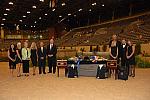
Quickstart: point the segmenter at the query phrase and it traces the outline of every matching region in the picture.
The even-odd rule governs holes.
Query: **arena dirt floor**
[[[38,69],[36,76],[33,76],[31,72],[32,72],[32,68],[29,77],[21,76],[23,77],[13,77],[9,76],[8,62],[0,62],[0,100],[150,100],[150,69],[136,69],[136,77],[134,78],[128,78],[130,79],[126,81],[120,80],[114,80],[114,77],[104,80],[95,79],[95,77],[82,77],[71,79],[69,79],[65,77],[64,76],[63,70],[61,70],[61,74],[59,78],[57,75],[51,74],[42,75],[38,75]]]

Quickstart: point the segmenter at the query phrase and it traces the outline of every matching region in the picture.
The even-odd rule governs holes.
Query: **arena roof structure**
[[[98,23],[98,21],[104,22],[103,21],[111,20],[113,16],[114,20],[115,19],[130,15],[132,15],[150,10],[150,5],[149,0],[0,0],[0,22],[1,26],[11,29],[14,29],[18,24],[22,30],[38,30],[45,29],[48,27],[56,25],[60,23],[62,23],[66,24],[69,28],[73,28],[92,24]]]

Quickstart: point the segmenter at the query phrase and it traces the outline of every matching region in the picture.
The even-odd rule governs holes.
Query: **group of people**
[[[15,69],[16,69],[17,66],[17,77],[20,77],[22,75],[29,76],[29,64],[30,60],[32,62],[33,70],[33,75],[35,75],[36,67],[37,65],[39,68],[39,74],[42,74],[43,71],[43,74],[46,74],[45,70],[46,62],[46,57],[48,62],[49,72],[47,73],[52,73],[52,68],[53,70],[53,74],[55,74],[56,70],[56,60],[57,48],[55,44],[54,45],[54,40],[52,39],[50,39],[50,42],[48,46],[47,44],[47,48],[45,47],[43,42],[40,42],[40,47],[38,48],[36,43],[34,42],[33,41],[29,49],[28,44],[29,46],[28,41],[25,41],[23,47],[21,43],[22,42],[18,42],[15,46],[15,44],[11,44],[9,50],[8,49],[9,66],[11,75],[14,76],[13,74]],[[23,71],[23,73],[21,73],[21,72],[21,67]]]
[[[124,39],[123,38],[121,42],[117,40],[117,35],[113,35],[112,38],[112,39],[109,44],[110,59],[113,60],[117,60],[119,64],[120,61],[121,63],[121,67],[126,67],[126,69],[128,73],[129,76],[135,77],[135,47],[134,47],[132,42],[129,40],[127,41]]]

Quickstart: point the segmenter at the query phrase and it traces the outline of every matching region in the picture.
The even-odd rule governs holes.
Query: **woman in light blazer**
[[[23,67],[23,73],[26,75],[24,76],[29,76],[29,64],[31,53],[30,49],[28,47],[28,43],[26,42],[24,42],[24,48],[22,48],[22,53],[21,51],[22,55],[22,59]]]

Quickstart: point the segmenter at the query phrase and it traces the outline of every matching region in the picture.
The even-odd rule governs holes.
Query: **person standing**
[[[22,51],[21,43],[19,41],[17,44],[16,54],[17,52],[17,57],[16,61],[17,67],[17,77],[20,77],[21,75],[20,68],[21,70],[22,64],[22,58],[21,49]]]
[[[44,74],[46,74],[45,70],[46,60],[46,48],[44,47],[44,43],[42,42],[40,42],[40,48],[38,48],[38,53],[37,51],[38,57],[38,62],[39,70],[39,74],[41,74],[43,70],[43,75]]]
[[[23,68],[23,74],[24,72],[25,76],[29,76],[29,64],[31,53],[30,49],[28,47],[28,43],[26,42],[24,42],[24,49],[23,47],[21,52],[22,56]]]
[[[16,55],[17,57],[16,52],[15,45],[13,44],[11,44],[9,49],[8,51],[9,65],[11,77],[12,75],[13,77],[14,69],[16,69]]]
[[[35,72],[37,64],[37,47],[35,42],[32,42],[30,49],[31,51],[31,60],[33,67],[33,75],[35,75]]]
[[[52,39],[50,39],[50,43],[47,47],[47,52],[48,60],[49,72],[47,73],[52,73],[52,67],[53,69],[53,73],[54,75],[56,71],[56,67],[57,59],[56,61],[57,48],[55,44],[54,45],[54,40]]]
[[[121,66],[126,66],[127,58],[126,59],[127,46],[126,41],[127,40],[123,39],[121,45],[120,52],[121,62]]]
[[[118,60],[119,48],[119,44],[120,44],[118,40],[117,42],[117,37],[118,36],[114,35],[113,34],[112,39],[109,44],[109,48],[110,58],[112,60]]]
[[[134,55],[135,51],[135,48],[130,40],[129,39],[128,43],[126,57],[127,55],[128,70],[129,68],[128,72],[129,76],[135,77],[135,53]]]

